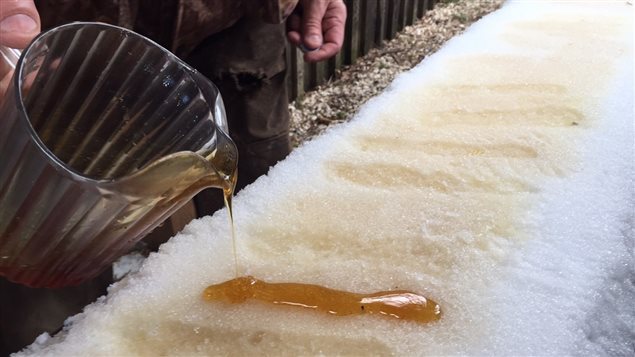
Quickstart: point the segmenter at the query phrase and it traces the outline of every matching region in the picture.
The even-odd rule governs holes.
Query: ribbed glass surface
[[[97,274],[200,190],[209,186],[224,187],[227,178],[235,172],[237,157],[236,148],[227,135],[222,101],[214,85],[168,52],[152,42],[127,30],[105,24],[75,23],[54,29],[38,37],[24,53],[18,64],[14,78],[0,110],[0,273],[11,280],[34,286],[60,286],[78,283]]]

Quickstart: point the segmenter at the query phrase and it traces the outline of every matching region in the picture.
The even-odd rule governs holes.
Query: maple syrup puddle
[[[223,188],[224,202],[228,210],[232,236],[232,241],[236,278],[205,288],[203,295],[206,301],[218,301],[235,304],[242,303],[250,299],[258,300],[276,305],[287,305],[322,311],[330,314],[338,316],[368,314],[377,314],[403,320],[424,323],[436,321],[441,318],[441,308],[436,302],[416,293],[404,290],[384,291],[368,294],[362,294],[336,290],[317,285],[298,283],[268,283],[250,276],[238,276],[238,264],[233,214],[232,199],[237,177],[236,171],[231,176],[227,177]]]
[[[378,314],[402,320],[420,323],[426,323],[438,320],[441,316],[441,308],[437,303],[419,294],[404,290],[384,291],[367,294],[361,294],[336,290],[317,285],[297,283],[268,283],[250,276],[242,276],[225,282],[207,287],[203,294],[205,301],[217,301],[235,304],[242,303],[250,299],[258,300],[276,305],[288,305],[322,311],[337,316],[368,314]]]

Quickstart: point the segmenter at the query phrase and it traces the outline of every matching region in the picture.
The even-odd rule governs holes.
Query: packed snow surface
[[[227,211],[194,221],[146,261],[140,271],[112,287],[107,296],[68,321],[64,332],[50,338],[40,337],[23,355],[306,355],[310,354],[445,355],[633,355],[635,336],[634,238],[633,33],[633,7],[625,1],[517,1],[484,18],[414,69],[397,78],[387,91],[367,103],[351,123],[337,127],[293,152],[291,156],[237,196],[234,207],[239,271],[270,282],[303,282],[356,292],[407,289],[429,296],[441,304],[444,314],[440,321],[426,325],[377,316],[336,317],[304,309],[269,305],[254,300],[237,306],[202,300],[204,287],[236,277]]]

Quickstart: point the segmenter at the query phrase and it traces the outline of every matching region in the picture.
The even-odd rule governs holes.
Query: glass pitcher
[[[76,284],[95,276],[201,190],[210,186],[232,191],[235,184],[237,160],[237,148],[228,135],[223,102],[217,89],[209,80],[153,41],[123,28],[100,23],[71,23],[41,34],[25,49],[17,63],[12,80],[0,108],[0,274],[12,281],[35,287],[57,287]]]

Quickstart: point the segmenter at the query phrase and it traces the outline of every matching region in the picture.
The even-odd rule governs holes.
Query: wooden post
[[[341,68],[343,64],[345,48],[346,44],[344,44],[340,52],[335,56],[328,60],[328,69],[329,77],[334,76],[337,71]]]
[[[418,18],[422,18],[424,16],[427,9],[427,1],[429,0],[417,0],[417,16]]]
[[[303,55],[302,51],[294,47],[294,56],[291,58],[295,65],[294,71],[295,77],[295,89],[296,97],[300,97],[305,93],[305,88],[304,81],[305,83],[305,78]]]
[[[362,55],[367,54],[375,45],[375,29],[377,17],[377,0],[366,0],[362,2],[361,13],[361,27],[360,25],[361,33],[361,49]]]
[[[417,14],[417,5],[419,1],[420,0],[412,0],[412,7],[410,13],[412,20],[413,25],[417,20],[418,19]]]
[[[398,31],[401,31],[406,25],[406,17],[407,19],[406,12],[406,2],[409,0],[400,0],[399,5],[398,14],[399,12],[399,20]]]
[[[315,72],[315,83],[313,84],[311,89],[313,89],[313,87],[321,85],[326,82],[326,81],[329,77],[328,69],[328,65],[327,61],[321,61],[319,62],[314,64]]]
[[[306,62],[304,64],[304,91],[306,92],[311,90],[316,84],[316,68],[314,63],[310,63]]]
[[[289,102],[292,102],[297,96],[297,88],[295,84],[297,80],[297,72],[293,69],[298,67],[294,65],[295,59],[294,46],[287,42],[286,47],[285,53],[286,61],[286,79],[287,93]]]
[[[391,39],[395,37],[396,33],[400,30],[399,25],[399,12],[400,4],[402,0],[389,0],[388,7],[388,17],[387,15],[389,21],[388,26],[388,31],[389,35],[388,38]]]
[[[406,0],[406,3],[404,9],[405,25],[408,26],[413,24],[415,19],[413,15],[414,15],[415,4],[415,0]]]
[[[361,0],[348,0],[348,13],[346,27],[346,42],[347,46],[344,59],[346,64],[350,64],[354,62],[359,55],[360,43],[360,4]]]
[[[379,47],[383,42],[388,36],[388,28],[387,24],[388,20],[387,4],[388,0],[377,0],[377,19],[375,29],[375,42]]]

